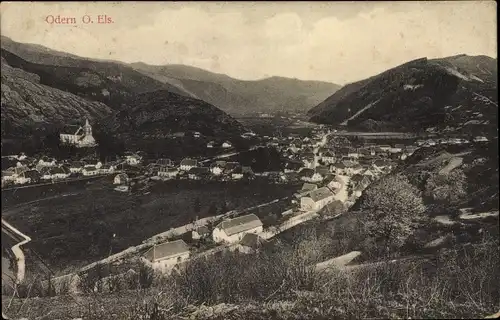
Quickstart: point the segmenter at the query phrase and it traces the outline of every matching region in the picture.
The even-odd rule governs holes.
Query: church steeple
[[[86,118],[86,120],[83,130],[84,128],[84,134],[88,136],[92,135],[92,128],[90,124],[89,123],[88,118]]]

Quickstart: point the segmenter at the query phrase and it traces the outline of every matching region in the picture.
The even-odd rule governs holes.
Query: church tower
[[[84,136],[92,136],[92,128],[90,124],[89,123],[88,119],[87,118],[85,124],[83,128],[84,134]]]

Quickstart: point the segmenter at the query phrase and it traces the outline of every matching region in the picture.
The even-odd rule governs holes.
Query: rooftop
[[[248,215],[242,216],[232,219],[226,220],[220,223],[217,227],[225,231],[228,236],[252,229],[263,225],[259,218],[254,214],[250,214]]]
[[[314,202],[316,202],[324,199],[328,197],[333,196],[333,194],[328,188],[324,187],[320,188],[311,192],[309,196]]]
[[[154,246],[145,253],[144,256],[147,259],[152,262],[170,258],[179,255],[189,252],[189,248],[186,243],[182,240],[175,240],[177,241],[167,242]]]

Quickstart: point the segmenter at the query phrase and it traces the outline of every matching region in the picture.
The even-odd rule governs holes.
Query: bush
[[[227,252],[208,258],[202,258],[190,261],[180,273],[174,276],[174,286],[178,295],[187,303],[204,303],[213,304],[219,302],[231,303],[250,299],[262,301],[274,296],[295,290],[311,290],[313,283],[313,271],[298,253],[290,249],[282,248],[276,251],[260,252],[253,254],[240,254],[236,252]]]

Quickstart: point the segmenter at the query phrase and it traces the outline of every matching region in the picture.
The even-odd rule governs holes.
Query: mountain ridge
[[[348,84],[313,108],[308,111],[311,121],[325,124],[342,125],[355,129],[372,131],[389,130],[402,130],[417,131],[426,129],[471,132],[491,132],[498,113],[497,74],[496,59],[485,56],[470,56],[463,54],[436,59],[421,58],[410,61],[363,80]]]
[[[82,57],[53,50],[40,45],[19,43],[2,35],[2,48],[31,63],[46,65],[72,67],[82,67],[102,72],[106,71],[106,76],[119,76],[120,72],[131,82],[139,83],[144,82],[153,88],[149,91],[166,89],[172,92],[190,97],[194,97],[208,102],[227,112],[234,114],[283,111],[304,112],[320,102],[337,90],[340,86],[332,83],[320,81],[307,81],[289,78],[274,76],[258,80],[240,80],[224,74],[211,72],[198,67],[175,64],[163,66],[149,65],[143,62],[129,63],[111,60],[93,59]],[[132,72],[137,72],[143,76],[142,81],[136,80],[142,78]],[[225,94],[218,94],[225,90]]]

